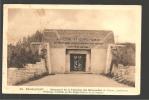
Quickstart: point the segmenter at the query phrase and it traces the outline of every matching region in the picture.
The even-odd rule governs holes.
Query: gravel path
[[[111,79],[106,77],[106,76],[95,74],[80,74],[76,73],[78,74],[63,74],[49,75],[44,77],[37,80],[31,81],[22,85],[25,86],[23,85],[28,86],[85,86],[90,87],[88,86],[95,87],[128,87],[127,85],[121,84]]]

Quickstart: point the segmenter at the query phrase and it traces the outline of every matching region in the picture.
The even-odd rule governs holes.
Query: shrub
[[[122,46],[116,45],[115,44],[115,49],[112,49],[112,52],[114,52],[112,56],[113,56],[113,59],[111,59],[117,63],[122,64],[125,66],[135,66],[135,44],[129,43],[122,43],[124,44],[119,44]]]
[[[35,63],[40,60],[40,55],[39,57],[38,52],[33,53],[31,49],[30,44],[32,42],[41,42],[42,40],[42,32],[41,34],[38,30],[34,35],[31,36],[26,38],[27,37],[23,37],[23,40],[21,41],[19,41],[15,44],[17,45],[9,44],[8,45],[8,51],[7,55],[8,54],[7,56],[8,60],[7,58],[8,67],[14,67],[21,68],[25,66],[26,64],[31,63]]]

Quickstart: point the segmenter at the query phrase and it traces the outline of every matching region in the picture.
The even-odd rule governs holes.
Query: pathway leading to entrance
[[[80,74],[76,73],[78,74],[63,74],[49,75],[37,80],[31,81],[22,85],[25,86],[23,85],[28,86],[86,86],[90,87],[88,86],[103,87],[128,87],[127,85],[121,84],[111,79],[106,77],[106,76],[95,74]]]

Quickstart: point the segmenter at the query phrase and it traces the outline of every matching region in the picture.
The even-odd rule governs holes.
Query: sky
[[[112,30],[114,34],[115,40],[117,42],[135,42],[137,38],[135,38],[139,31],[140,25],[140,10],[136,9],[135,10],[135,6],[129,9],[122,9],[118,8],[114,9],[110,8],[111,9],[46,9],[37,9],[13,8],[9,8],[8,11],[8,29],[7,33],[8,43],[15,43],[19,40],[24,36],[26,36],[34,34],[37,30],[50,29],[65,29],[86,30]]]

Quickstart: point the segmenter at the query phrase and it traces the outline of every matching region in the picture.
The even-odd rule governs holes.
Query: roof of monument
[[[62,29],[45,29],[44,32],[44,38],[47,39],[52,39],[59,38],[57,39],[68,38],[75,38],[86,39],[84,38],[91,39],[95,39],[101,41],[106,41],[110,39],[111,41],[109,42],[114,43],[114,35],[112,31],[108,30],[78,30]]]

